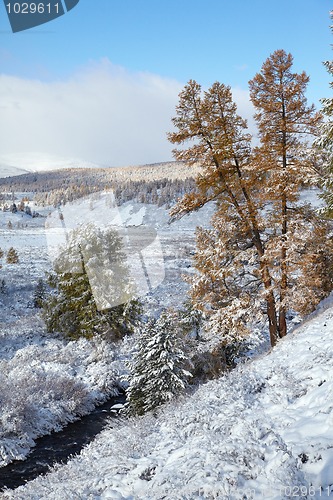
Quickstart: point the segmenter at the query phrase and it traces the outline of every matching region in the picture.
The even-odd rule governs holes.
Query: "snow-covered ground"
[[[7,264],[4,256],[0,261],[0,280],[5,279],[6,291],[0,294],[0,467],[16,459],[24,459],[34,445],[36,438],[57,429],[76,418],[91,411],[94,405],[113,394],[125,369],[122,357],[129,349],[123,345],[124,354],[117,351],[117,346],[103,342],[81,340],[68,343],[47,333],[38,311],[32,307],[33,293],[39,278],[45,278],[45,273],[52,270],[49,229],[44,225],[53,218],[46,216],[55,209],[35,207],[44,217],[32,218],[24,213],[0,212],[0,247],[6,253],[12,245],[19,254],[19,264]],[[186,285],[180,279],[182,272],[188,269],[194,242],[194,232],[197,225],[209,220],[210,208],[200,214],[196,214],[173,225],[168,225],[168,213],[165,208],[126,203],[118,212],[120,222],[136,228],[152,228],[161,244],[162,262],[165,267],[165,279],[159,283],[147,302],[150,308],[155,311],[168,305],[179,305],[179,297],[185,298]],[[104,220],[111,220],[105,215],[105,200],[102,196],[87,207],[87,202],[77,201],[73,205],[67,204],[63,211],[65,224],[70,227],[89,217],[98,222],[99,209],[103,208]],[[154,270],[154,253],[145,255],[147,266]]]
[[[102,433],[66,466],[59,466],[50,474],[12,492],[0,493],[0,498],[28,499],[101,498],[168,500],[264,498],[270,500],[288,498],[325,498],[333,495],[333,344],[333,306],[328,299],[325,307],[286,338],[268,355],[250,361],[220,379],[201,386],[193,394],[165,407],[159,413],[127,421],[119,419],[119,425]],[[130,348],[125,346],[120,356],[114,345],[84,340],[70,342],[48,335],[37,311],[31,308],[31,298],[38,279],[52,268],[45,224],[49,217],[32,218],[25,214],[0,213],[0,247],[6,251],[12,245],[19,251],[19,264],[6,264],[3,257],[0,278],[6,280],[7,290],[0,298],[0,466],[27,455],[37,437],[55,430],[92,409],[95,404],[112,394],[124,371],[122,357]],[[168,212],[163,208],[127,203],[120,210],[120,222],[132,227],[141,228],[150,227],[155,231],[162,248],[165,271],[165,280],[157,285],[147,302],[152,311],[170,305],[179,306],[186,297],[186,286],[180,279],[182,272],[191,272],[189,265],[194,246],[194,232],[197,225],[208,225],[214,207],[210,206],[168,226]],[[64,224],[74,220],[72,213],[84,218],[97,215],[99,206],[107,207],[103,197],[86,207],[82,201],[75,202],[73,211],[69,204],[64,211]],[[153,256],[148,253],[146,262],[149,266]],[[310,198],[316,198],[316,192],[310,191]],[[49,210],[41,211],[46,216]]]
[[[159,413],[127,421],[120,421],[118,427],[105,430],[76,457],[68,463],[12,492],[4,493],[1,497],[26,500],[77,498],[144,500],[171,499],[259,499],[278,500],[286,498],[329,498],[333,495],[333,310],[328,301],[327,307],[288,336],[269,354],[239,367],[228,375],[203,385],[191,396],[163,408]]]
[[[32,307],[34,289],[39,278],[45,278],[46,271],[52,271],[47,249],[44,224],[46,218],[33,218],[21,213],[14,214],[0,212],[0,246],[5,253],[12,246],[18,251],[19,264],[6,264],[5,256],[1,259],[0,280],[5,279],[5,291],[0,294],[0,467],[15,459],[23,459],[33,447],[36,438],[53,430],[57,430],[67,423],[91,411],[95,405],[115,393],[122,367],[117,358],[114,345],[103,342],[98,343],[84,340],[68,343],[45,332],[45,327],[40,317],[39,311]],[[9,220],[13,229],[8,229]]]

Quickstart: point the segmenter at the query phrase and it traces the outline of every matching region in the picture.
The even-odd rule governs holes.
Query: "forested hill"
[[[182,162],[166,162],[139,166],[134,166],[111,168],[76,168],[37,172],[31,172],[15,176],[0,178],[0,185],[3,191],[7,190],[44,192],[51,189],[59,189],[65,186],[74,185],[79,185],[86,186],[93,185],[102,189],[107,185],[114,182],[130,180],[134,181],[151,180],[159,180],[165,178],[172,180],[183,180],[189,177],[194,177],[199,171],[199,167],[190,167],[186,164]]]
[[[193,179],[198,174],[200,167],[191,167],[181,162],[169,162],[139,166],[114,168],[80,168],[28,173],[14,177],[0,178],[0,189],[2,193],[22,192],[35,193],[35,200],[38,204],[55,206],[60,203],[64,203],[102,190],[113,189],[118,204],[132,199],[144,203],[170,203],[194,187]]]

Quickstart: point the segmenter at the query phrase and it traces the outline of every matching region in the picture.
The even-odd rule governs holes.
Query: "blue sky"
[[[294,55],[295,71],[305,70],[310,76],[308,99],[318,105],[320,97],[329,96],[329,77],[322,65],[323,60],[332,58],[329,10],[333,7],[329,0],[227,0],[80,0],[79,4],[64,16],[37,28],[16,34],[11,33],[4,5],[0,4],[0,104],[4,111],[0,117],[0,150],[7,154],[41,153],[65,157],[73,157],[113,165],[122,165],[171,160],[171,147],[166,140],[166,132],[170,130],[178,93],[191,77],[206,87],[217,80],[232,86],[240,112],[249,119],[252,111],[248,102],[247,83],[260,69],[263,62],[274,50],[282,48]]]

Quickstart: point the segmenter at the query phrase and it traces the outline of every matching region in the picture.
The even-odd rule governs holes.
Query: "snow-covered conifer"
[[[46,298],[46,285],[43,279],[40,278],[36,286],[33,297],[33,304],[35,308],[42,308],[44,304],[44,302]]]
[[[186,368],[190,365],[185,353],[184,340],[178,325],[178,315],[174,312],[169,310],[162,313],[158,320],[151,319],[141,327],[137,349],[133,359],[130,363],[130,383],[127,393],[129,413],[140,415],[155,408],[164,403],[169,401],[186,388],[188,378],[192,375]]]
[[[183,308],[179,311],[179,323],[185,334],[190,335],[188,336],[193,337],[198,340],[200,336],[200,330],[202,326],[204,318],[204,314],[200,309],[196,309],[192,301],[188,299],[184,304]]]
[[[6,294],[7,292],[7,285],[5,279],[2,278],[0,281],[0,294]]]
[[[96,334],[101,334],[115,340],[132,331],[140,311],[138,300],[132,300],[132,290],[125,264],[122,258],[122,240],[115,231],[110,230],[105,233],[93,225],[88,225],[73,231],[70,235],[66,246],[55,261],[55,273],[50,282],[50,286],[54,288],[55,292],[45,304],[45,318],[49,331],[59,331],[69,338],[90,337]]]

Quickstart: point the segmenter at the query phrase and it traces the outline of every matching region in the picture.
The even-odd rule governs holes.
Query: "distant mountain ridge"
[[[0,177],[5,177],[19,175],[22,173],[48,171],[78,168],[107,168],[107,165],[98,164],[93,162],[78,159],[50,156],[37,153],[30,153],[26,154],[20,154],[0,155]]]
[[[0,178],[2,178],[16,176],[22,175],[28,173],[28,171],[20,168],[8,165],[4,165],[0,164]]]
[[[164,163],[131,167],[103,168],[77,168],[52,170],[36,172],[30,172],[10,177],[0,178],[0,193],[30,193],[29,196],[33,196],[36,203],[42,206],[57,206],[90,195],[96,196],[99,192],[112,191],[116,202],[119,205],[131,200],[140,203],[171,206],[186,193],[195,190],[194,178],[201,171],[199,166],[190,166],[183,162],[166,162]]]

